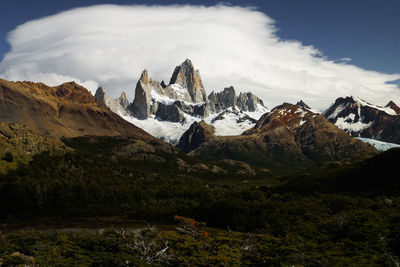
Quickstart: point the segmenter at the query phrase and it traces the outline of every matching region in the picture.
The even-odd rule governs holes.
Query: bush
[[[8,151],[9,152],[6,152],[4,159],[5,161],[9,162],[13,162],[14,159],[12,153]]]

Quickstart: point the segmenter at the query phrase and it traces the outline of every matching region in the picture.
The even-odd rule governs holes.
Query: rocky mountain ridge
[[[330,121],[346,132],[355,137],[368,138],[386,142],[400,144],[400,118],[399,114],[400,108],[395,103],[391,101],[385,106],[379,106],[371,104],[358,97],[352,96],[344,98],[340,97],[326,110],[323,113],[328,119]]]
[[[349,158],[370,156],[377,153],[376,149],[372,146],[354,138],[338,128],[326,119],[323,115],[315,113],[300,106],[284,103],[262,116],[255,126],[238,136],[216,136],[212,134],[212,126],[201,123],[193,124],[182,136],[177,147],[191,155],[209,159],[223,159],[240,160],[258,166],[263,166],[267,168],[283,168],[288,165],[293,169],[308,167],[328,161],[343,160]]]
[[[167,85],[153,81],[145,70],[137,84],[137,98],[130,104],[123,92],[118,99],[110,98],[103,87],[98,88],[95,97],[86,89],[72,82],[53,87],[39,83],[21,82],[16,83],[4,81],[0,84],[2,120],[25,124],[38,134],[59,137],[70,137],[87,135],[108,136],[128,136],[133,139],[125,154],[133,153],[144,160],[148,159],[151,151],[164,151],[168,154],[177,153],[176,149],[149,135],[111,111],[113,109],[122,116],[127,117],[140,112],[150,114],[150,118],[143,120],[134,118],[138,121],[156,120],[163,123],[170,123],[175,133],[177,124],[187,127],[179,136],[178,148],[186,153],[206,159],[239,161],[262,168],[285,168],[288,163],[295,169],[310,166],[328,161],[342,160],[360,155],[365,156],[372,155],[377,152],[373,147],[353,138],[330,122],[322,115],[312,111],[302,100],[296,105],[285,103],[276,107],[269,112],[264,106],[262,101],[250,93],[241,93],[237,95],[233,87],[227,87],[223,91],[210,93],[206,102],[194,103],[188,89],[178,91],[184,87],[178,84]],[[211,115],[204,117],[199,116],[195,119],[188,113],[196,107],[211,111]],[[367,103],[367,107],[373,108],[386,113],[391,111],[396,118],[393,102],[387,107],[375,107]],[[221,134],[221,130],[233,126],[237,132]],[[175,122],[167,116],[178,116],[183,112],[183,119]],[[258,110],[260,115],[259,119],[249,117]],[[237,125],[246,125],[242,129]],[[363,108],[359,104],[358,111]],[[135,109],[138,104],[141,109]],[[197,91],[202,92],[199,86]],[[153,148],[157,145],[162,148]]]
[[[0,79],[0,122],[10,122],[25,125],[36,134],[54,137],[72,137],[88,135],[105,136],[128,136],[161,144],[163,144],[163,142],[151,136],[141,129],[128,122],[113,112],[103,104],[97,101],[95,97],[85,88],[73,82],[65,83],[58,86],[48,86],[42,83],[24,82],[12,82]]]
[[[182,64],[176,67],[168,85],[163,82],[158,82],[150,78],[147,69],[143,71],[135,87],[135,97],[132,103],[121,105],[121,97],[115,100],[108,96],[103,87],[99,87],[96,93],[96,99],[103,103],[116,113],[155,136],[174,143],[190,126],[194,121],[206,120],[208,124],[213,124],[217,129],[216,134],[238,134],[251,127],[260,116],[268,110],[264,105],[263,101],[250,92],[237,94],[232,86],[224,88],[221,92],[212,92],[207,96],[200,76],[200,72],[196,70],[190,60],[186,59]],[[170,133],[168,127],[174,128],[179,134]],[[226,126],[228,123],[233,132],[226,132]],[[229,120],[229,123],[222,122]]]
[[[43,152],[55,152],[50,155],[60,156],[72,153],[91,153],[97,158],[104,152],[116,165],[119,159],[148,164],[157,164],[166,168],[171,168],[183,175],[187,173],[206,173],[216,175],[227,175],[241,173],[248,175],[254,175],[255,171],[247,165],[241,162],[206,162],[183,155],[178,149],[152,136],[124,119],[107,107],[111,105],[128,108],[129,104],[124,93],[118,99],[114,100],[108,97],[101,87],[95,97],[85,88],[73,82],[62,84],[58,86],[48,86],[42,83],[24,82],[11,82],[0,79],[0,174],[8,171],[17,168],[19,163],[26,164],[31,161],[34,155]],[[139,164],[139,172],[143,169]],[[226,165],[230,166],[226,170]]]
[[[96,99],[124,118],[155,136],[173,144],[177,144],[180,137],[193,123],[202,121],[215,127],[215,135],[224,136],[239,135],[253,127],[261,116],[269,111],[265,106],[263,101],[250,92],[237,94],[232,86],[224,88],[221,92],[212,91],[207,97],[198,69],[197,71],[190,60],[186,59],[182,64],[176,67],[168,85],[152,80],[145,69],[135,87],[135,99],[130,104],[124,93],[117,100],[108,96],[104,88],[100,86],[96,94]],[[400,113],[400,108],[392,101],[383,107],[370,104],[357,97],[337,98],[334,104],[322,113],[332,122],[341,129],[356,137],[368,138],[385,142],[400,143],[399,133],[400,123],[398,117]],[[313,109],[301,99],[296,105],[317,114],[321,112]]]

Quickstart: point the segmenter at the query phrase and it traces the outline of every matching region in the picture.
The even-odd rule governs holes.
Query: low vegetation
[[[3,265],[8,266],[26,262],[29,258],[11,255],[17,252],[28,257],[33,257],[36,263],[45,266],[96,266],[100,264],[113,266],[180,265],[200,266],[219,265],[272,266],[276,265],[337,266],[394,265],[399,263],[400,251],[400,213],[399,180],[392,173],[395,169],[400,150],[392,150],[367,160],[350,165],[337,162],[318,167],[296,175],[276,176],[271,174],[247,176],[238,173],[233,167],[225,173],[206,172],[188,172],[179,168],[178,157],[193,165],[197,161],[182,154],[165,156],[162,151],[156,153],[164,161],[149,161],[114,153],[125,141],[117,142],[111,138],[90,139],[82,137],[64,141],[73,150],[60,153],[41,153],[35,155],[29,164],[22,163],[14,170],[0,176],[0,219],[3,224],[0,236],[0,257]],[[169,229],[144,228],[132,232],[117,228],[98,231],[61,232],[57,231],[11,231],[11,225],[39,218],[60,218],[64,220],[100,216],[119,216],[120,220],[144,220],[148,222],[175,226]],[[205,165],[218,163],[204,161]]]

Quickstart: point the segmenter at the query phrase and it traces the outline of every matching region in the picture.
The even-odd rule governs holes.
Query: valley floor
[[[0,174],[0,260],[3,266],[14,266],[19,264],[47,266],[282,266],[393,266],[400,261],[400,180],[390,173],[396,172],[400,149],[393,149],[367,159],[353,162],[334,162],[297,172],[284,174],[258,173],[252,176],[237,172],[233,166],[225,173],[214,173],[206,169],[190,172],[180,169],[179,159],[193,165],[217,163],[155,150],[142,159],[144,153],[132,154],[136,143],[114,138],[82,138],[63,140],[73,151],[58,153],[45,152],[34,155],[29,163],[22,163],[5,174]]]

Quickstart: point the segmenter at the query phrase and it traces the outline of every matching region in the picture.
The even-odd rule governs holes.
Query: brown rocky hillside
[[[46,85],[42,83],[24,82],[11,82],[0,79],[0,121],[4,121],[13,122],[25,125],[32,129],[34,132],[42,135],[71,137],[87,135],[106,136],[131,136],[156,142],[161,142],[149,135],[141,129],[126,121],[103,105],[97,102],[92,94],[85,88],[73,82],[65,83],[61,85],[52,87]]]
[[[271,168],[286,168],[290,167],[294,169],[307,167],[329,161],[343,160],[356,157],[367,157],[377,153],[375,148],[352,137],[327,120],[323,115],[316,114],[306,109],[299,106],[286,103],[275,108],[269,113],[264,114],[253,128],[250,129],[240,136],[215,136],[208,138],[199,146],[189,154],[211,159],[219,159],[224,158],[243,161],[260,167]],[[186,144],[188,149],[191,145],[188,139],[187,139],[180,142],[181,145]],[[191,136],[191,133],[185,133],[184,136]],[[193,127],[199,132],[198,127]]]

